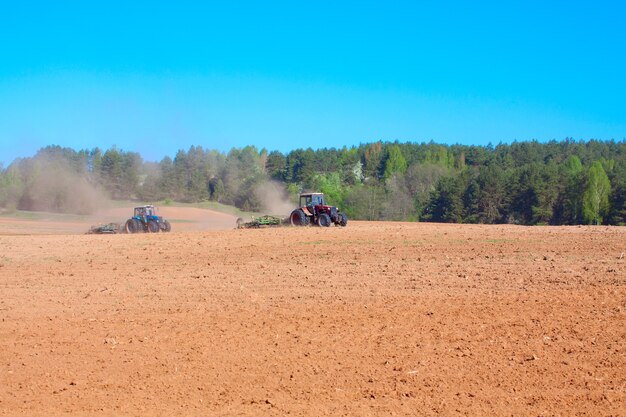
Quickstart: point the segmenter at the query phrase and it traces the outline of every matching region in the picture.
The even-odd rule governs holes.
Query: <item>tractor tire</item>
[[[343,227],[347,226],[348,220],[347,216],[345,213],[341,213],[339,214],[340,220],[338,224]]]
[[[303,210],[299,209],[293,210],[290,216],[290,222],[292,226],[305,226],[309,224],[310,223],[310,219],[306,215]]]
[[[318,222],[317,222],[320,227],[329,227],[331,224],[331,220],[329,215],[325,213],[321,213],[318,218]]]
[[[142,233],[145,231],[143,222],[137,219],[133,219],[134,228],[135,232],[133,233]]]
[[[171,225],[169,221],[165,220],[163,220],[161,224],[161,228],[163,232],[170,232],[171,230]]]
[[[150,233],[156,233],[160,231],[160,227],[159,224],[155,221],[151,221],[153,220],[149,221],[147,225],[148,231]]]
[[[130,219],[126,221],[124,229],[125,229],[125,232],[129,234],[136,233],[134,219]]]

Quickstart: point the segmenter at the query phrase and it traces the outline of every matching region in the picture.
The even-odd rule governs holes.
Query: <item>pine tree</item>
[[[442,177],[438,183],[435,190],[431,193],[431,201],[426,210],[426,219],[437,222],[458,223],[462,222],[463,205],[462,196],[463,191],[460,185],[460,181],[454,177]]]
[[[582,208],[583,204],[581,191],[584,187],[584,168],[579,158],[575,155],[570,155],[565,163],[565,187],[563,193],[563,205],[562,222],[568,224],[580,224],[582,221]]]

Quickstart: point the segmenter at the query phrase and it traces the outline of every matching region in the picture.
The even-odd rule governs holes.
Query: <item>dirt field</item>
[[[330,416],[445,415],[625,416],[626,408],[626,227],[525,227],[351,222],[347,228],[304,228],[185,231],[181,220],[171,234],[113,235],[56,234],[66,226],[41,230],[5,219],[0,225],[0,416],[238,416],[285,415]]]

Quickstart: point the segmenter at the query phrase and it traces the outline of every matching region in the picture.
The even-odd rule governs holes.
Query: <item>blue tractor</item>
[[[161,231],[166,232],[171,232],[171,224],[162,217],[157,215],[157,211],[155,207],[151,205],[145,205],[145,206],[134,207],[134,213],[133,217],[127,220],[125,224],[125,231],[128,233],[143,233],[147,232],[152,233],[156,233]]]

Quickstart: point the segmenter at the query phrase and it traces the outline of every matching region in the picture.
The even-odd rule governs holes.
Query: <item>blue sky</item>
[[[285,152],[300,147],[339,147],[380,140],[476,144],[549,139],[623,139],[626,135],[626,24],[626,6],[621,2],[369,2],[365,1],[175,2],[42,2],[24,1],[2,6],[0,17],[0,162],[7,166],[14,158],[32,156],[39,148],[52,144],[76,148],[111,147],[140,152],[146,160],[157,160],[193,145],[224,151],[249,144]]]

